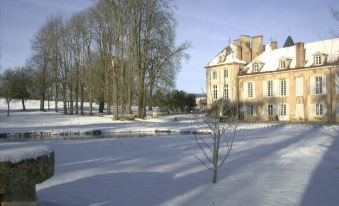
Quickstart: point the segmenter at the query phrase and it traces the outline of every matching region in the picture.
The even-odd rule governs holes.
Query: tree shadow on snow
[[[313,173],[310,179],[307,187],[304,193],[303,198],[300,205],[305,206],[315,206],[322,205],[331,206],[338,205],[339,201],[339,147],[339,128],[333,128],[335,135],[332,136],[333,140],[332,144],[327,149],[327,151],[324,155],[316,168]],[[328,136],[330,134],[324,134],[324,136]]]

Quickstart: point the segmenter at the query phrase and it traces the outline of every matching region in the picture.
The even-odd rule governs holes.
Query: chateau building
[[[318,122],[339,122],[339,38],[331,39],[308,43],[299,42],[294,44],[293,39],[289,36],[286,41],[283,48],[278,48],[277,42],[272,42],[268,45],[263,45],[263,36],[258,36],[250,37],[246,35],[242,35],[239,39],[235,40],[214,57],[206,66],[206,86],[207,104],[209,108],[216,100],[221,99],[238,102],[242,117],[248,120],[271,121]]]

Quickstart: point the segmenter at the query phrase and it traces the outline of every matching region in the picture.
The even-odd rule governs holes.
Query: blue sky
[[[289,33],[295,42],[301,41],[308,42],[331,38],[330,30],[339,30],[339,23],[334,20],[330,13],[330,7],[339,8],[339,0],[333,0],[223,0],[175,0],[177,24],[177,43],[179,44],[185,41],[190,41],[193,47],[187,51],[191,57],[188,62],[183,62],[182,68],[177,79],[177,88],[189,92],[200,93],[205,87],[205,71],[204,66],[222,49],[228,44],[229,39],[234,40],[244,33],[251,36],[263,34],[265,43],[269,43],[271,38],[277,42],[280,48],[283,44]],[[1,70],[11,67],[23,65],[31,52],[30,42],[34,35],[49,16],[60,13],[65,16],[69,16],[75,12],[89,7],[94,4],[96,0],[0,0],[0,28]]]

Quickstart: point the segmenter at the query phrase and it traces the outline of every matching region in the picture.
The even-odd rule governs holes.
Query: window
[[[279,69],[285,69],[286,67],[286,62],[283,60],[281,60],[280,63],[279,67],[281,68]]]
[[[286,80],[280,80],[280,96],[287,96],[287,85]]]
[[[267,83],[267,95],[268,97],[272,97],[273,95],[273,80],[268,80]]]
[[[273,105],[268,105],[267,108],[267,113],[269,116],[273,116]]]
[[[217,71],[213,71],[212,76],[213,80],[216,80],[217,78]]]
[[[248,97],[253,97],[253,83],[252,82],[248,82],[247,86],[249,87],[247,89],[248,91],[247,95],[248,93]]]
[[[314,64],[317,65],[321,65],[322,64],[321,60],[321,56],[320,55],[316,55],[318,56],[315,56],[314,60]]]
[[[336,106],[336,116],[338,119],[339,115],[339,103],[337,103]]]
[[[254,116],[255,114],[255,106],[253,105],[247,105],[246,115],[247,114],[249,116]]]
[[[224,78],[227,79],[228,79],[229,76],[228,69],[224,69]]]
[[[217,85],[213,85],[213,99],[217,100],[215,99],[217,99],[218,88],[217,90]]]
[[[281,106],[280,104],[280,111],[279,112],[281,116],[286,116],[287,114],[287,105],[286,104],[282,104]]]
[[[224,99],[229,99],[229,86],[230,85],[226,84],[224,86],[224,91],[223,95]]]
[[[315,94],[323,94],[323,86],[322,84],[323,80],[322,76],[315,76]]]
[[[259,67],[257,63],[256,63],[254,64],[253,65],[253,72],[258,72],[259,71]]]
[[[303,96],[303,77],[297,77],[296,80],[296,96]]]
[[[324,115],[324,111],[323,104],[318,104],[320,103],[316,104],[316,116],[320,116]]]

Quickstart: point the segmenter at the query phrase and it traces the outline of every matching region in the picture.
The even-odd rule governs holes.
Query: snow
[[[240,205],[278,206],[283,205],[337,205],[339,198],[337,194],[339,187],[339,126],[283,126],[279,125],[272,127],[240,130],[238,134],[230,157],[221,169],[218,184],[211,184],[212,174],[192,155],[200,152],[195,143],[192,136],[186,135],[175,136],[114,138],[83,140],[63,140],[33,141],[2,143],[2,147],[43,146],[54,147],[56,156],[56,171],[53,177],[41,184],[37,184],[37,191],[38,205],[134,205],[147,206],[160,205],[173,206]]]
[[[279,66],[279,60],[282,58],[288,58],[292,60],[289,67],[292,69],[296,67],[296,52],[295,45],[291,47],[281,48],[273,50],[269,49],[264,51],[262,54],[257,57],[250,63],[246,67],[247,72],[252,74],[252,65],[255,63],[263,63],[264,65],[260,72],[265,72],[274,71],[278,70]],[[314,42],[304,44],[305,52],[305,63],[304,67],[311,67],[314,63],[314,55],[318,53],[322,53],[327,55],[327,62],[332,62],[339,57],[339,38],[325,40]],[[268,49],[268,46],[264,47]]]
[[[211,184],[212,173],[201,164],[195,155],[202,155],[192,135],[131,136],[131,132],[178,131],[187,131],[193,129],[205,129],[192,123],[192,116],[186,114],[132,121],[113,121],[111,116],[97,116],[63,115],[59,113],[37,111],[38,101],[27,101],[28,112],[20,111],[20,103],[16,102],[11,105],[13,110],[10,117],[6,117],[5,106],[0,101],[0,133],[12,133],[34,131],[50,131],[57,134],[63,131],[84,131],[98,129],[104,131],[104,135],[87,139],[60,139],[19,141],[0,139],[0,160],[19,161],[23,158],[35,158],[42,153],[47,154],[53,148],[55,155],[55,176],[36,186],[38,205],[117,205],[130,206],[134,205],[147,206],[206,206],[211,205],[264,206],[305,205],[309,206],[324,205],[338,205],[339,177],[339,125],[284,125],[263,123],[240,125],[231,155],[220,170],[218,184]],[[124,138],[112,138],[111,132],[127,133]]]
[[[21,102],[17,102],[11,103],[10,117],[6,117],[6,106],[3,99],[0,99],[0,134],[3,133],[14,135],[21,133],[29,133],[40,134],[42,131],[44,134],[59,135],[63,133],[73,133],[83,134],[89,131],[99,130],[103,133],[154,133],[157,131],[186,132],[192,129],[192,119],[193,115],[189,114],[184,114],[165,116],[160,116],[157,118],[151,118],[149,115],[147,119],[136,119],[136,121],[119,121],[113,120],[113,115],[101,115],[95,114],[94,116],[80,115],[63,115],[61,106],[58,113],[52,111],[42,112],[37,110],[39,107],[39,101],[35,100],[30,100],[26,101],[26,106],[29,111],[21,111]],[[177,121],[173,121],[176,117]],[[53,103],[50,108],[53,108]]]
[[[22,147],[15,144],[11,145],[5,144],[0,144],[0,162],[8,162],[15,163],[19,162],[23,160],[32,159],[37,159],[35,158],[42,156],[49,155],[52,151],[49,147],[45,146],[26,146]]]
[[[227,47],[225,48],[209,62],[206,66],[207,67],[220,65],[236,63],[241,64],[246,64],[246,62],[237,58],[237,49],[235,45],[232,44],[230,45],[231,51],[228,55],[227,52]],[[223,62],[219,62],[219,57],[221,56],[226,56],[225,60]]]

